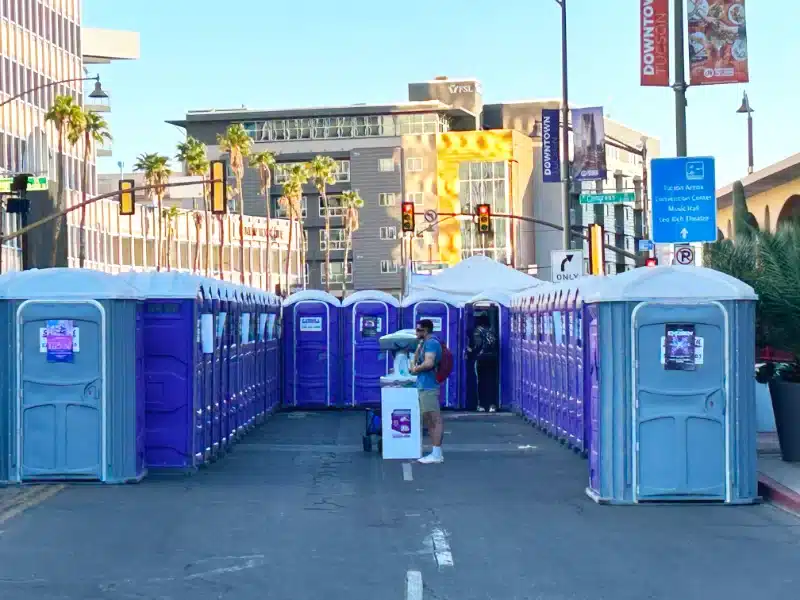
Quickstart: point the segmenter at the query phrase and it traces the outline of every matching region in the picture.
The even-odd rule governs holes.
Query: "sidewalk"
[[[781,458],[779,445],[776,433],[758,433],[758,442],[759,493],[766,499],[790,511],[800,514],[800,464],[784,462]]]

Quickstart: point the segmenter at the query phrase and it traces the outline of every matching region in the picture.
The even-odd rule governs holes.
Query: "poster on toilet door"
[[[666,370],[673,370],[692,371],[696,369],[695,356],[695,329],[694,325],[688,324],[668,324],[665,331],[664,352],[665,359],[664,364]]]
[[[72,363],[74,359],[74,352],[77,351],[76,344],[76,337],[77,331],[72,320],[48,320],[45,328],[41,330],[43,339],[40,343],[40,352],[43,346],[47,362],[66,363]]]

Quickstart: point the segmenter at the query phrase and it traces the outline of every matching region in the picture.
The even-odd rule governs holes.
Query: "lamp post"
[[[754,157],[753,134],[753,122],[752,113],[754,112],[749,103],[749,102],[746,90],[743,94],[742,106],[737,111],[738,114],[747,114],[748,136],[747,140],[748,146],[748,174],[752,174],[754,170]]]
[[[568,82],[568,55],[567,32],[567,0],[555,0],[561,8],[561,12],[562,80],[562,186],[562,218],[564,227],[563,232],[563,246],[566,251],[571,248],[570,201],[571,178],[569,156],[569,131]]]
[[[9,98],[0,103],[0,107],[4,106],[9,103],[26,95],[33,92],[56,85],[67,83],[85,81],[95,81],[94,89],[89,95],[90,98],[97,99],[103,99],[108,98],[107,94],[102,88],[100,81],[99,75],[91,77],[74,78],[50,82],[24,90],[16,95]]]
[[[686,94],[688,86],[685,80],[684,31],[684,0],[674,0],[674,40],[675,82],[672,87],[675,93],[676,121],[676,156],[681,157],[687,156],[687,126],[686,109],[687,105]]]

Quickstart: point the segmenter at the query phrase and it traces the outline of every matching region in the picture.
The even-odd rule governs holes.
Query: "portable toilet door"
[[[243,349],[242,356],[242,392],[244,408],[243,421],[244,426],[247,430],[253,426],[255,417],[254,410],[255,406],[254,387],[254,365],[255,341],[253,335],[253,326],[256,321],[254,302],[251,291],[243,291],[242,295],[243,301],[243,314],[241,322],[241,337]]]
[[[230,344],[229,332],[230,328],[229,315],[229,300],[227,286],[221,286],[217,289],[218,303],[218,311],[216,311],[216,320],[215,333],[219,354],[219,359],[216,363],[215,370],[216,392],[219,403],[220,430],[219,435],[221,452],[226,452],[232,442],[230,418],[230,400],[228,388],[229,374]]]
[[[579,428],[578,413],[578,379],[576,353],[576,330],[575,297],[578,291],[570,286],[566,291],[565,295],[564,310],[566,314],[567,326],[565,336],[566,346],[567,406],[567,423],[568,445],[574,450],[580,450],[582,436]]]
[[[201,289],[203,299],[201,321],[201,334],[203,349],[202,359],[203,367],[203,394],[195,415],[195,458],[198,464],[205,462],[205,451],[203,416],[207,408],[216,407],[218,415],[220,405],[217,381],[219,374],[219,365],[221,350],[215,329],[216,320],[215,315],[219,307],[218,299],[214,297],[215,291],[211,283],[205,283]]]
[[[266,358],[266,375],[267,411],[272,412],[280,405],[281,382],[281,343],[278,329],[281,316],[281,306],[278,297],[270,294],[267,309],[265,330],[266,342],[265,354]]]
[[[344,402],[352,407],[361,406],[380,407],[381,397],[380,378],[389,373],[392,359],[389,352],[381,351],[379,344],[379,338],[397,330],[400,303],[395,297],[380,291],[366,290],[357,292],[347,297],[342,303],[342,316],[344,320]]]
[[[233,442],[238,441],[242,431],[241,364],[242,353],[241,334],[242,304],[239,288],[231,286],[229,290],[230,295],[229,300],[229,375],[228,386],[230,402],[230,424]]]
[[[556,360],[557,388],[558,392],[557,401],[557,433],[561,442],[567,442],[569,438],[569,396],[567,352],[568,348],[567,343],[567,290],[562,287],[555,295],[555,310],[554,314],[556,338],[555,350]]]
[[[288,296],[284,304],[284,315],[288,315],[285,333],[286,375],[285,380],[287,405],[297,408],[315,408],[336,406],[339,400],[341,379],[339,318],[341,307],[339,300],[330,294],[316,290],[304,290]]]
[[[512,371],[510,310],[511,298],[500,292],[488,291],[477,295],[468,301],[465,305],[463,311],[464,334],[461,342],[466,345],[471,342],[468,337],[475,328],[476,314],[479,310],[487,314],[491,328],[496,335],[497,341],[496,383],[497,387],[496,398],[497,410],[513,408],[508,404],[513,403]],[[469,363],[466,369],[462,369],[461,406],[469,406],[467,394],[468,382],[472,381],[477,392],[477,373],[474,367],[475,362],[464,360],[465,365]]]
[[[257,294],[255,298],[257,308],[254,321],[256,349],[255,360],[255,382],[256,389],[255,393],[256,401],[256,419],[259,424],[264,420],[267,406],[266,399],[266,339],[265,335],[266,331],[266,296],[263,294]]]
[[[440,403],[445,408],[464,408],[459,403],[459,389],[460,370],[458,365],[462,358],[460,339],[461,335],[460,326],[461,316],[457,301],[446,293],[426,292],[410,295],[402,302],[405,328],[413,328],[418,321],[428,319],[432,321],[434,328],[433,335],[443,341],[449,347],[454,359],[454,368],[444,385],[440,386]]]

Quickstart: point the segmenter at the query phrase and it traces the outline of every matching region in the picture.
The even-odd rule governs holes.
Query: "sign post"
[[[652,185],[652,239],[657,244],[682,244],[712,242],[717,241],[717,211],[714,158],[708,157],[690,158],[671,158],[653,159],[651,163]]]
[[[551,278],[554,283],[563,283],[577,279],[584,275],[584,254],[583,250],[553,250],[551,253]]]

